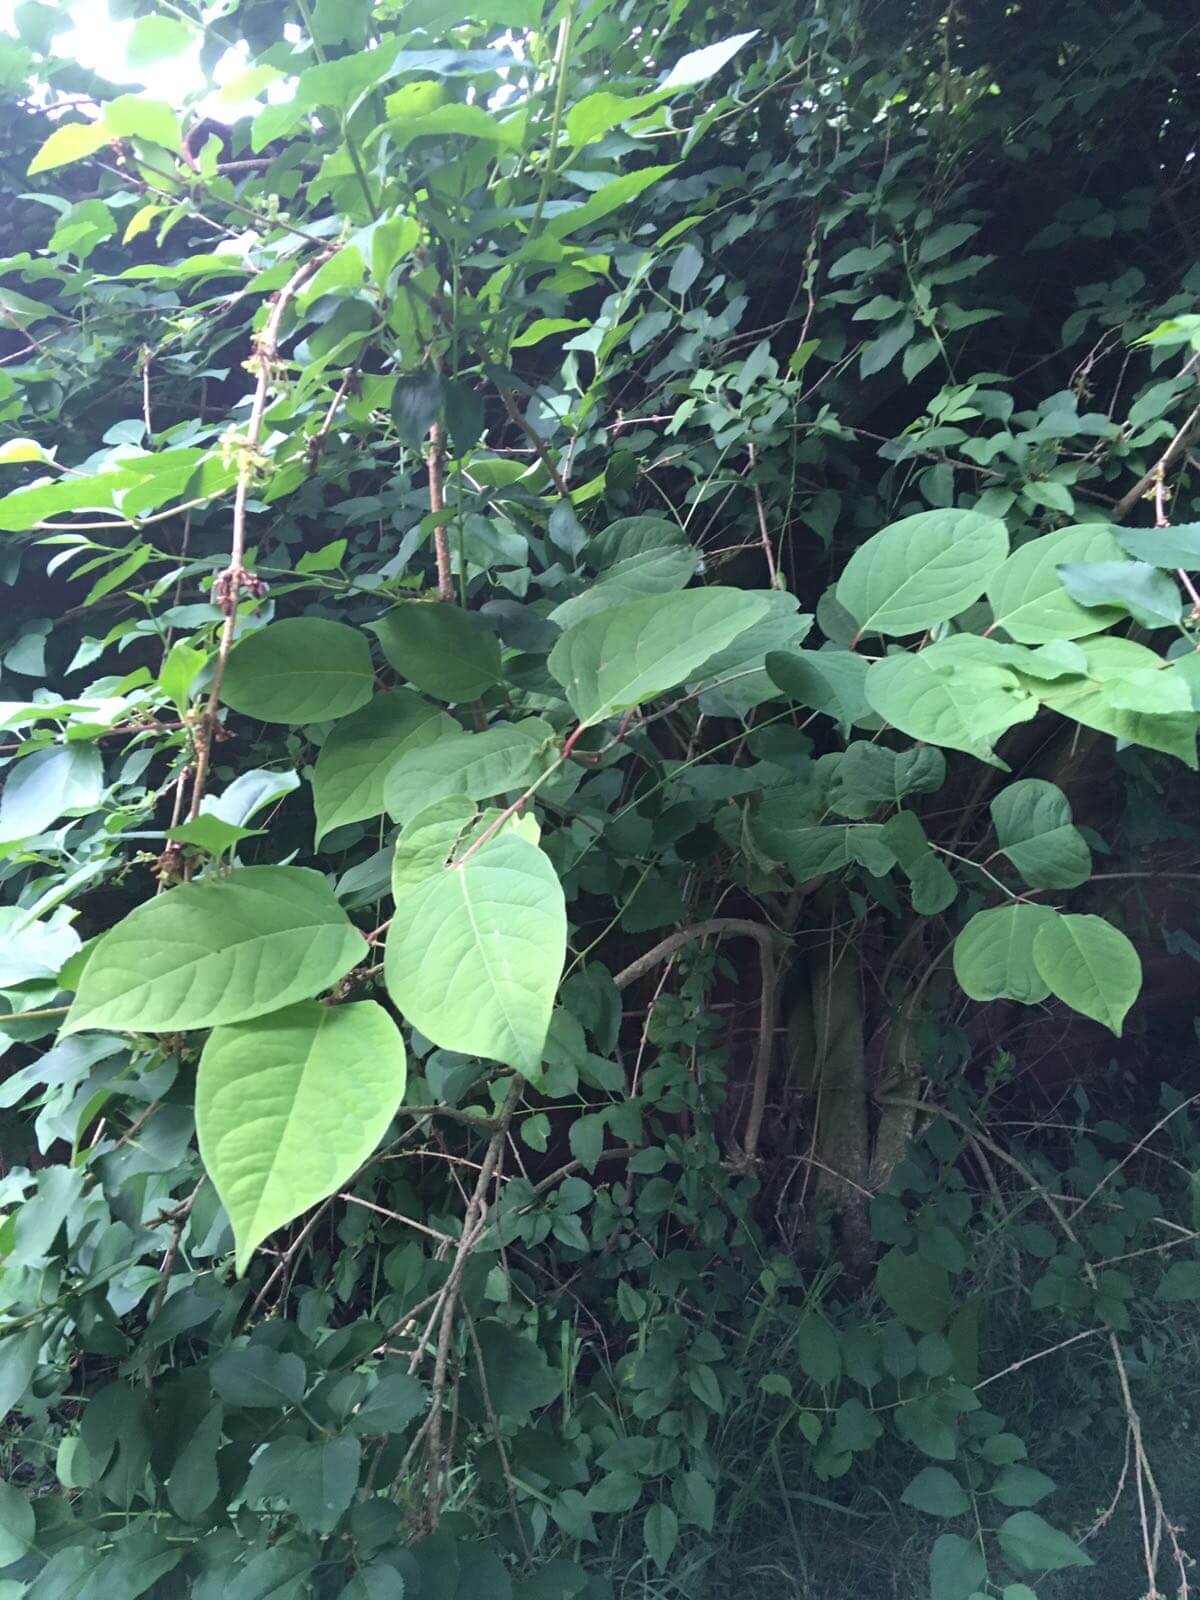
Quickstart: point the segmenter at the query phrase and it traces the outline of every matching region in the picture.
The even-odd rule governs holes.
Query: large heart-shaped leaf
[[[532,1077],[539,1070],[566,948],[566,916],[563,892],[550,861],[537,846],[514,834],[502,834],[455,866],[439,871],[408,892],[396,908],[385,951],[385,981],[391,998],[411,1024],[441,1048],[501,1061]]]
[[[1072,823],[1070,804],[1059,787],[1041,779],[1025,779],[1009,785],[994,798],[990,808],[1002,851],[1031,888],[1068,889],[1083,883],[1091,874],[1091,854],[1085,839]]]
[[[430,803],[451,795],[464,795],[476,801],[521,788],[547,764],[554,738],[553,728],[536,716],[514,723],[499,724],[476,734],[457,728],[430,744],[408,749],[393,765],[384,782],[384,801],[390,816],[405,822]]]
[[[1119,1037],[1125,1017],[1141,989],[1142,969],[1136,949],[1125,935],[1100,916],[1072,914],[1053,917],[1038,930],[1032,945],[1033,963],[1049,990],[1073,1009],[1100,1022]]]
[[[460,731],[452,719],[408,691],[401,690],[375,696],[366,706],[338,723],[322,745],[312,778],[317,821],[316,842],[334,828],[381,814],[384,809],[384,782],[395,763],[409,750],[433,743],[440,737]]]
[[[715,586],[616,606],[568,627],[549,656],[549,666],[583,725],[590,725],[656,697],[690,678],[702,665],[767,614],[768,597]]]
[[[312,870],[290,867],[249,867],[223,877],[185,884],[139,907],[106,934],[83,970],[77,995],[61,1031],[69,1033],[88,1028],[151,1032],[178,1031],[249,1020],[314,995],[343,976],[368,952],[365,939],[348,921],[323,876]]]
[[[296,618],[274,623],[245,637],[231,653],[222,684],[221,699],[231,708],[261,721],[295,725],[339,719],[363,707],[372,696],[373,682],[369,643],[361,632],[342,623],[313,618]]]
[[[400,1032],[383,1007],[369,1001],[331,1007],[309,1000],[254,1020],[213,1029],[202,1054],[196,1080],[197,1135],[202,1159],[229,1216],[234,1233],[239,1275],[255,1249],[265,1237],[337,1190],[378,1145],[404,1095],[407,1061]]]
[[[1041,644],[1052,640],[1081,638],[1102,630],[1121,617],[1120,608],[1079,605],[1065,590],[1057,570],[1060,564],[1119,560],[1122,553],[1111,530],[1104,524],[1071,526],[1026,543],[1009,556],[988,586],[987,595],[993,611],[994,625],[1022,644]]]
[[[837,585],[837,600],[855,620],[860,632],[899,636],[915,634],[959,614],[977,600],[1008,554],[1008,531],[999,519],[968,510],[947,509],[918,513],[890,525],[859,546],[848,562]]]
[[[982,1002],[1005,998],[1032,1005],[1046,999],[1051,989],[1033,962],[1033,943],[1039,930],[1058,915],[1050,907],[1017,902],[976,913],[955,939],[953,958],[955,977],[967,996]]]
[[[417,690],[450,704],[473,700],[502,679],[500,647],[497,637],[458,605],[414,601],[402,604],[371,625],[390,664]]]

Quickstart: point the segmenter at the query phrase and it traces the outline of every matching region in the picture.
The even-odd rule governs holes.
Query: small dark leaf
[[[414,448],[420,448],[437,418],[443,403],[443,382],[436,373],[422,371],[401,376],[396,381],[392,398],[392,420],[402,443]]]

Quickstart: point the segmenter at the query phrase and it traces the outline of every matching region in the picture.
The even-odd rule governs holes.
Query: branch
[[[569,489],[550,454],[547,445],[528,420],[521,412],[511,391],[501,387],[499,391],[509,418],[523,431],[548,473],[560,496],[569,499]]]
[[[430,509],[434,515],[444,512],[444,437],[441,423],[434,422],[430,428],[426,464],[428,469]],[[456,601],[446,527],[439,523],[434,530],[439,600],[448,604]]]
[[[288,307],[306,281],[333,255],[338,247],[328,247],[302,264],[277,294],[266,323],[256,343],[257,378],[245,443],[242,450],[234,499],[229,566],[214,581],[214,598],[226,616],[220,639],[209,698],[195,733],[196,764],[188,819],[197,817],[205,790],[218,715],[222,682],[236,624],[239,596],[247,577],[243,564],[245,550],[246,508],[272,375],[277,357],[281,326]]]
[[[742,936],[754,939],[759,948],[761,976],[760,1018],[752,1094],[742,1142],[742,1158],[747,1165],[755,1161],[764,1116],[773,1044],[777,995],[777,972],[773,933],[767,926],[749,920],[730,918],[713,918],[670,935],[615,976],[614,983],[619,990],[627,987],[693,940],[711,935]]]
[[[1141,500],[1200,435],[1200,406],[1191,413],[1158,460],[1138,481],[1128,493],[1117,502],[1113,512],[1114,522],[1121,523]],[[1200,364],[1200,351],[1197,351],[1178,373],[1181,377],[1195,372]]]

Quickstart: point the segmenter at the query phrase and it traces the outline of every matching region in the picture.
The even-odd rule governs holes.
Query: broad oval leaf
[[[296,867],[248,867],[222,877],[185,884],[137,908],[105,935],[85,967],[62,1033],[98,1028],[120,1031],[177,1031],[246,1021],[310,997],[344,976],[367,952],[367,943],[346,917],[321,873]]]
[[[478,811],[474,802],[464,795],[451,795],[438,800],[415,815],[402,829],[396,842],[391,875],[393,899],[396,905],[408,894],[445,868],[455,849],[475,820]]]
[[[1070,804],[1059,786],[1041,779],[1023,779],[1006,787],[993,800],[990,807],[1001,850],[1030,887],[1061,890],[1076,887],[1090,876],[1092,864],[1090,850],[1081,832],[1072,824]]]
[[[1015,902],[1008,905],[976,913],[956,937],[953,954],[954,973],[960,986],[971,999],[986,1001],[1005,998],[1032,1005],[1046,999],[1051,989],[1033,962],[1033,942],[1040,929],[1058,916],[1050,907]]]
[[[370,627],[379,639],[386,659],[416,689],[446,703],[459,703],[473,700],[502,679],[500,647],[497,637],[459,606],[437,602],[413,601],[401,604]]]
[[[845,649],[772,651],[765,658],[766,671],[783,693],[800,705],[830,716],[845,729],[853,725],[878,725],[878,719],[868,703],[864,692],[865,680],[871,664],[866,658]]]
[[[408,691],[400,690],[375,696],[366,706],[336,724],[322,746],[313,772],[313,790],[317,821],[316,842],[336,827],[379,815],[384,809],[385,779],[400,757],[410,750],[434,743],[439,737],[457,732],[457,725],[446,715]]]
[[[567,627],[549,657],[548,666],[584,726],[637,706],[679,685],[768,613],[768,597],[727,588],[711,587],[619,605]]]
[[[899,653],[874,662],[865,678],[865,694],[870,705],[885,721],[911,737],[940,746],[965,751],[990,764],[1006,768],[994,752],[995,743],[1005,730],[1036,715],[1039,700],[1023,686],[1018,675],[1005,667],[984,664],[953,648],[957,641],[949,640],[918,653]]]
[[[221,698],[231,709],[265,722],[296,725],[340,719],[364,706],[372,697],[373,681],[369,644],[361,631],[342,623],[312,618],[294,618],[275,623],[248,635],[232,650],[222,684]]]
[[[1168,711],[1152,713],[1126,709],[1122,703],[1128,696],[1135,673],[1162,671],[1162,660],[1151,650],[1131,639],[1108,636],[1088,642],[1083,648],[1087,662],[1087,676],[1053,684],[1041,693],[1044,703],[1062,715],[1123,740],[1171,755],[1193,768],[1197,766],[1197,718],[1194,712],[1173,713]],[[1145,685],[1142,678],[1135,687]]]
[[[516,835],[501,835],[456,866],[445,869],[409,891],[396,908],[385,951],[385,981],[391,998],[410,1023],[441,1048],[500,1061],[531,1077],[539,1072],[555,995],[565,956],[567,927],[564,894],[550,861],[537,846]]]
[[[837,600],[857,622],[860,634],[910,635],[956,616],[977,600],[1008,555],[1008,533],[1001,520],[972,511],[948,509],[918,513],[890,525],[862,544],[850,558],[836,587]]]
[[[408,821],[427,805],[453,794],[479,801],[523,786],[543,768],[555,735],[549,724],[537,717],[514,723],[498,724],[479,733],[469,733],[457,727],[432,743],[407,750],[392,767],[383,783],[386,810],[398,821]]]
[[[1116,608],[1126,613],[1142,626],[1150,630],[1167,626],[1178,626],[1182,616],[1182,600],[1178,586],[1173,578],[1153,565],[1133,560],[1122,560],[1063,564],[1058,569],[1060,580],[1071,598],[1086,608]]]
[[[1054,1528],[1035,1512],[1026,1510],[1015,1513],[1000,1526],[997,1536],[1002,1550],[1007,1559],[1019,1568],[1028,1571],[1055,1571],[1076,1566],[1089,1567],[1095,1563],[1068,1535]]]
[[[90,744],[51,745],[9,765],[0,799],[0,842],[11,842],[41,833],[68,812],[91,809],[98,804],[103,788],[103,766],[99,750]]]
[[[1098,915],[1069,914],[1054,917],[1039,929],[1033,943],[1033,962],[1048,989],[1073,1009],[1100,1022],[1119,1037],[1125,1017],[1141,989],[1142,966],[1136,949],[1123,933]]]
[[[1119,607],[1083,607],[1066,592],[1057,569],[1061,564],[1119,560],[1122,552],[1110,528],[1102,523],[1067,527],[1024,544],[1009,556],[988,586],[987,593],[995,624],[1020,644],[1042,644],[1053,640],[1081,638],[1100,631],[1122,617]]]
[[[227,1211],[235,1236],[237,1272],[242,1273],[261,1240],[336,1191],[374,1150],[404,1097],[407,1059],[399,1030],[383,1008],[371,1000],[330,1007],[309,999],[258,1019],[213,1029],[202,1053],[196,1080],[197,1135],[203,1163]]]

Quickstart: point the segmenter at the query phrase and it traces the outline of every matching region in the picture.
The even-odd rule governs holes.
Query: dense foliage
[[[1163,6],[966,7],[823,0],[772,8],[575,0],[120,3],[131,83],[106,84],[54,47],[68,14],[29,0],[1,48],[8,214],[0,224],[2,555],[0,1169],[0,1600],[193,1595],[199,1600],[568,1600],[568,1596],[885,1593],[957,1600],[1062,1596],[1128,1510],[1135,1586],[1189,1592],[1183,1514],[1142,1411],[1200,1293],[1200,1125],[1187,1092],[1200,662],[1200,521],[1190,521],[1200,362],[1195,27]],[[912,1522],[917,1586],[864,1543],[852,1573],[810,1566],[881,1501]],[[1115,1444],[1110,1482],[1055,1502],[1055,1471],[1094,1430]],[[1041,1359],[1075,1383],[1053,1425],[1023,1385]],[[164,99],[155,81],[189,61],[201,90]],[[745,1526],[765,1555],[728,1559]]]

